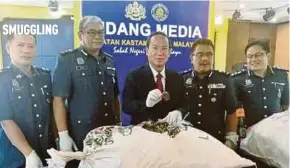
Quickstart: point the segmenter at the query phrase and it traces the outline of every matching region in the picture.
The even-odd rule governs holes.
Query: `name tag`
[[[76,70],[79,70],[77,71],[82,70],[87,70],[88,69],[87,65],[78,65],[80,66],[76,66]]]
[[[285,84],[286,83],[275,82],[271,82],[272,84],[276,86],[277,85],[279,85],[284,86]]]
[[[226,87],[227,86],[222,83],[217,83],[215,84],[209,84],[208,87],[210,89],[225,89]]]

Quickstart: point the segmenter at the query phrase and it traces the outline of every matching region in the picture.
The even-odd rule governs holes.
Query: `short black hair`
[[[214,45],[210,39],[204,38],[199,38],[201,39],[197,39],[192,45],[191,49],[191,53],[195,51],[196,47],[199,45],[207,45],[211,46],[214,51]]]
[[[254,40],[248,43],[246,47],[244,52],[245,52],[246,55],[248,49],[253,46],[257,45],[261,47],[266,53],[269,53],[270,51],[269,41],[268,40],[264,40],[258,39],[260,40]]]
[[[14,33],[10,34],[8,34],[7,37],[7,43],[9,43],[14,39],[15,35],[19,35]],[[33,37],[35,41],[35,45],[37,41],[36,39],[36,35],[30,34],[26,34]],[[18,34],[20,35],[26,35],[24,34]]]
[[[166,37],[168,40],[168,44],[170,49],[171,47],[171,42],[168,36],[164,33],[160,31],[156,31],[158,32],[155,32],[148,36],[146,44],[146,47],[149,48],[150,42],[152,37],[158,35],[160,35]]]

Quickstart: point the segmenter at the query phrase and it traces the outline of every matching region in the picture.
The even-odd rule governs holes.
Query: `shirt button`
[[[33,86],[33,83],[30,83],[30,86]]]
[[[43,135],[41,134],[39,136],[41,139]]]
[[[218,131],[219,134],[221,134],[221,131]]]
[[[77,121],[79,125],[81,122],[80,120]]]
[[[199,95],[199,98],[202,98],[202,95]]]
[[[103,95],[106,95],[106,92],[103,92]]]
[[[201,89],[204,87],[200,86],[200,90]]]
[[[102,74],[99,70],[99,74],[101,75]]]
[[[101,86],[102,85],[105,83],[101,82]]]
[[[107,114],[106,112],[104,116],[108,116],[108,112]]]
[[[262,98],[265,100],[268,98],[264,97]]]
[[[37,107],[37,104],[32,105],[35,107]]]
[[[267,106],[264,106],[265,109],[267,109]]]
[[[248,91],[248,93],[251,93],[251,91]]]
[[[186,92],[186,95],[188,95],[188,92]]]
[[[262,82],[264,82],[264,79],[262,79]]]
[[[264,115],[264,118],[269,117],[266,115]]]
[[[37,119],[39,116],[39,114],[36,114]]]
[[[105,102],[104,105],[107,106],[107,102]]]
[[[85,76],[85,73],[82,73],[82,76]]]
[[[201,124],[201,122],[199,121],[196,123]]]
[[[199,107],[203,106],[201,105],[203,104],[198,104]]]
[[[267,88],[263,88],[263,91],[267,90],[265,89]]]
[[[196,113],[199,115],[201,115],[201,112]]]
[[[41,126],[43,125],[39,124],[39,128],[43,127]]]
[[[32,97],[35,97],[35,94],[31,94]]]
[[[21,99],[21,96],[18,96],[18,99]]]

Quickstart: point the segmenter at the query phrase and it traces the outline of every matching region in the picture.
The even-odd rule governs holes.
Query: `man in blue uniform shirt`
[[[193,70],[186,71],[182,73],[185,82],[184,84],[186,88],[186,95],[188,103],[188,109],[190,113],[188,119],[193,125],[193,126],[210,134],[222,142],[224,142],[232,148],[236,147],[238,138],[236,133],[237,123],[237,119],[235,113],[237,106],[237,104],[231,79],[229,74],[212,69],[214,57],[214,44],[208,39],[199,39],[192,44],[190,58],[193,65]]]
[[[269,62],[271,54],[270,49],[268,42],[261,40],[255,40],[247,45],[245,49],[245,53],[247,62],[248,69],[236,72],[232,74],[234,82],[237,95],[238,101],[242,103],[245,110],[245,126],[249,127],[274,113],[284,111],[288,109],[289,105],[289,81],[287,71],[269,66]]]
[[[25,168],[38,168],[44,166],[46,155],[47,157],[46,151],[50,146],[51,141],[49,139],[53,136],[50,134],[51,104],[51,76],[49,70],[33,67],[31,64],[36,55],[36,38],[31,35],[9,35],[7,39],[7,44],[6,46],[12,62],[11,66],[2,70],[0,74],[0,117],[1,125],[4,131],[1,135],[0,139],[3,144],[0,145],[1,152],[0,157],[4,157],[3,160],[2,167],[18,167],[20,162],[25,158]]]
[[[53,79],[54,113],[59,135],[59,145],[61,151],[72,151],[73,147],[76,150],[82,150],[83,146],[83,141],[87,133],[91,130],[97,127],[107,125],[114,125],[120,123],[120,111],[118,95],[119,91],[117,81],[116,71],[113,57],[107,53],[103,52],[101,48],[104,43],[104,29],[101,18],[94,16],[86,16],[80,21],[79,28],[79,35],[81,46],[73,50],[62,53],[58,56],[58,61],[53,74]],[[68,107],[66,109],[66,99]]]

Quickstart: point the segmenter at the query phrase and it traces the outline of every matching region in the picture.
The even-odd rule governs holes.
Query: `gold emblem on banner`
[[[143,5],[138,3],[137,1],[132,2],[134,3],[130,3],[126,6],[125,13],[126,11],[125,17],[130,19],[134,21],[139,21],[146,18],[146,10],[144,6],[143,8]]]

